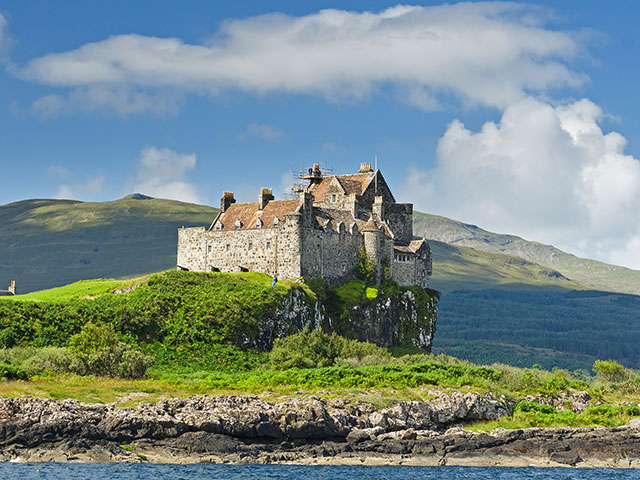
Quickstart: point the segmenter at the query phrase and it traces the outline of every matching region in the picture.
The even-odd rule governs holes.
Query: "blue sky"
[[[418,209],[555,245],[583,256],[640,268],[640,130],[637,20],[640,16],[636,2],[607,3],[586,1],[443,4],[429,1],[404,6],[380,1],[322,2],[50,2],[6,0],[0,6],[0,204],[28,198],[72,198],[95,201],[112,200],[137,190],[152,195],[217,205],[222,189],[231,189],[242,202],[254,200],[260,186],[270,186],[280,193],[289,184],[289,172],[318,162],[344,174],[378,154],[381,169],[400,200],[413,201]]]

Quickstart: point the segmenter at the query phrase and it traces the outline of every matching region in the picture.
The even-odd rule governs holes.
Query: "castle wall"
[[[359,262],[359,253],[363,242],[361,234],[339,233],[334,231],[328,232],[316,229],[309,229],[305,228],[302,232],[303,259],[302,270],[304,278],[324,278],[331,283],[346,281],[355,277],[355,269]]]
[[[402,204],[397,203],[395,204],[383,204],[383,217],[394,234],[396,241],[402,243],[409,243],[413,237],[413,227],[412,223],[413,205],[408,203]]]
[[[400,286],[415,285],[416,283],[416,271],[417,267],[416,256],[405,254],[395,254],[392,264],[392,277]],[[401,258],[406,257],[406,260],[399,260],[399,256]]]
[[[296,219],[286,219],[276,228],[248,229],[229,231],[215,230],[205,231],[204,227],[179,230],[178,253],[178,266],[194,271],[206,271],[239,272],[242,268],[284,278],[296,278],[301,276],[300,263],[300,243],[299,226]]]

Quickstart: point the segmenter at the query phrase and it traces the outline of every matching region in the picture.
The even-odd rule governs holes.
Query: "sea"
[[[266,465],[217,465],[207,464],[185,465],[139,464],[113,463],[109,464],[82,464],[58,463],[16,464],[6,463],[0,465],[0,479],[5,480],[11,479],[84,480],[148,480],[152,479],[199,480],[333,480],[343,479],[354,480],[454,480],[461,479],[484,480],[509,480],[524,479],[547,480],[575,480],[640,479],[640,470],[604,469],[541,468],[471,467],[405,467],[327,466]]]

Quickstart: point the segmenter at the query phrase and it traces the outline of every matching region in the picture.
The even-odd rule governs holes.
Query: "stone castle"
[[[430,247],[424,238],[414,239],[412,226],[413,204],[397,203],[379,170],[372,170],[370,163],[363,163],[356,174],[324,176],[317,163],[302,179],[307,183],[299,192],[299,199],[275,201],[271,189],[262,188],[257,202],[237,204],[233,192],[224,192],[221,200],[220,211],[210,227],[180,228],[178,234],[177,268],[182,270],[231,272],[248,271],[264,272],[277,278],[323,278],[332,283],[344,282],[355,277],[363,248],[368,259],[374,263],[374,278],[378,284],[386,274],[401,285],[417,285],[427,288],[432,268]]]

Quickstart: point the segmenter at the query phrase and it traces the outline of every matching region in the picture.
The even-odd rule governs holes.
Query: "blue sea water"
[[[306,466],[284,465],[213,465],[209,464],[187,465],[125,464],[121,463],[107,464],[84,464],[40,463],[38,464],[0,464],[0,479],[38,480],[42,479],[51,480],[148,480],[152,479],[183,480],[334,480],[342,479],[355,480],[454,480],[462,479],[479,480],[518,480],[522,479],[543,480],[578,480],[640,479],[640,470],[543,468],[531,468],[425,467],[377,467],[355,466]]]

